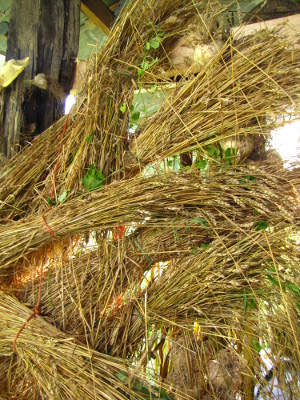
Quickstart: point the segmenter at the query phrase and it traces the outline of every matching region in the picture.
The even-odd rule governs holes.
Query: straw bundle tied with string
[[[299,161],[289,170],[283,169],[281,162],[266,164],[264,148],[256,165],[240,165],[250,154],[242,155],[243,141],[258,137],[262,146],[272,127],[284,124],[277,114],[296,115],[299,107],[299,50],[289,51],[287,41],[276,32],[265,31],[238,41],[224,37],[220,20],[224,7],[217,1],[171,1],[128,2],[102,50],[91,62],[76,110],[56,123],[0,170],[0,281],[3,289],[0,293],[0,394],[7,397],[88,399],[161,398],[194,398],[231,400],[237,396],[250,396],[257,382],[267,394],[259,354],[261,347],[270,349],[275,375],[287,387],[287,375],[283,374],[288,361],[299,369],[299,206]],[[223,40],[212,60],[200,67],[188,65],[181,78],[173,62],[172,49],[178,39],[186,39],[191,46]],[[134,134],[130,131],[133,97],[143,92],[159,92],[165,101],[154,115],[141,118]],[[204,160],[208,168],[199,170],[195,161],[188,171],[166,168],[160,173],[161,160],[192,151],[197,161]],[[92,167],[104,176],[103,187],[90,192],[82,183]],[[228,162],[219,144],[230,137],[234,140],[237,156]],[[97,239],[93,250],[82,244],[84,236],[88,242],[92,233]],[[230,375],[229,363],[235,366],[234,381],[219,375]],[[220,159],[215,159],[209,151],[211,145],[219,149]],[[297,397],[297,379],[288,388]],[[160,390],[158,380],[167,384],[168,393]],[[25,305],[38,309],[32,313]],[[149,387],[149,378],[157,387]],[[157,172],[145,177],[151,169]],[[253,152],[258,152],[254,139]],[[153,368],[153,359],[160,367]]]
[[[241,228],[248,226],[252,228],[256,219],[271,220],[275,225],[286,220],[293,224],[298,224],[296,192],[290,182],[284,179],[284,171],[280,176],[261,173],[251,169],[242,167],[237,170],[228,168],[225,175],[223,171],[210,173],[210,179],[206,181],[199,172],[191,173],[172,174],[162,177],[137,178],[117,183],[72,200],[41,215],[33,216],[23,220],[6,224],[0,233],[0,246],[2,251],[0,255],[1,267],[0,272],[2,276],[9,274],[13,265],[22,257],[52,242],[53,238],[63,238],[74,233],[82,233],[101,228],[112,228],[118,224],[129,225],[133,223],[149,226],[168,226],[181,227],[193,224],[193,218],[200,217],[208,220],[207,224],[214,225],[216,229],[231,230],[234,217],[235,223],[240,223]],[[244,178],[255,173],[256,184],[244,184]],[[258,216],[253,219],[252,214],[255,207]],[[285,200],[282,196],[282,191],[278,192],[280,186],[285,194]],[[222,224],[218,226],[218,221],[221,217]]]
[[[164,157],[186,152],[196,148],[202,155],[208,156],[205,146],[232,137],[238,142],[245,135],[269,134],[274,125],[278,126],[284,122],[265,117],[268,113],[270,117],[277,113],[296,114],[299,95],[297,83],[299,79],[299,56],[297,48],[293,53],[286,50],[287,41],[272,33],[259,33],[244,41],[236,42],[228,40],[213,60],[201,70],[197,76],[191,75],[178,82],[162,107],[154,117],[143,121],[138,131],[128,142],[128,119],[130,115],[130,106],[134,92],[142,83],[148,91],[156,83],[158,91],[171,81],[162,77],[172,66],[167,50],[177,38],[186,35],[191,31],[199,32],[198,40],[204,42],[211,39],[203,23],[203,15],[198,13],[209,7],[205,2],[189,2],[184,8],[179,1],[177,6],[168,2],[150,1],[147,7],[133,3],[129,7],[109,37],[90,74],[77,110],[70,118],[63,141],[63,150],[59,160],[55,199],[65,191],[71,190],[70,197],[82,189],[81,180],[86,168],[93,164],[103,173],[107,183],[125,176],[132,176],[140,171],[140,163],[156,162]],[[0,215],[4,223],[10,219],[45,209],[53,179],[53,167],[56,161],[64,119],[49,129],[21,154],[16,156],[1,172]],[[150,56],[159,61],[140,80],[137,72],[145,56],[145,43],[160,32],[164,32],[159,49],[151,49]],[[128,107],[124,114],[119,109],[124,103]],[[149,19],[149,26],[143,23]]]
[[[123,356],[136,351],[144,334],[144,320],[151,326],[159,326],[163,323],[172,328],[180,328],[192,334],[195,320],[201,327],[201,335],[220,339],[224,336],[227,345],[235,338],[231,336],[233,331],[241,340],[246,333],[243,321],[247,314],[247,329],[251,331],[250,340],[256,341],[258,336],[264,340],[272,350],[272,354],[283,353],[297,367],[299,360],[299,350],[297,343],[297,297],[296,293],[289,293],[289,303],[285,304],[279,289],[271,283],[277,280],[276,271],[280,271],[280,280],[285,281],[284,262],[281,257],[283,249],[290,268],[288,277],[297,273],[299,254],[296,243],[283,244],[287,234],[286,228],[267,235],[262,232],[254,232],[234,237],[232,233],[216,235],[216,239],[205,249],[199,249],[195,256],[191,252],[177,253],[172,263],[146,291],[141,290],[140,283],[141,275],[130,269],[131,255],[113,247],[112,265],[116,257],[115,268],[105,277],[105,259],[94,254],[94,262],[87,263],[92,254],[80,256],[67,268],[62,266],[60,270],[50,273],[49,278],[44,280],[43,289],[43,310],[54,325],[60,324],[64,330],[74,331],[80,338],[99,350]],[[26,284],[23,301],[32,303],[36,291],[30,281]],[[124,302],[114,304],[115,297],[127,291],[127,297],[121,296]],[[127,286],[123,279],[124,287],[119,285],[123,274],[129,278]],[[119,258],[123,259],[122,268],[116,267]],[[277,361],[279,368],[284,368],[285,361]],[[274,341],[274,333],[281,337],[280,341]],[[64,310],[61,306],[61,298],[64,298]],[[269,305],[269,311],[265,310],[266,301]],[[252,358],[256,358],[254,349],[250,350],[254,353]],[[271,302],[277,305],[273,309]]]
[[[270,275],[277,275],[272,266],[274,256],[280,270],[283,266],[279,248],[284,245],[285,255],[291,267],[290,275],[296,273],[299,257],[296,244],[283,245],[286,234],[286,227],[266,236],[262,232],[248,231],[225,234],[215,234],[215,239],[209,246],[201,247],[201,239],[195,255],[188,250],[180,252],[180,248],[184,246],[180,239],[177,248],[178,252],[162,254],[159,256],[172,258],[172,264],[148,291],[148,317],[160,320],[168,320],[173,323],[193,326],[195,318],[202,319],[201,326],[218,326],[219,310],[218,305],[226,306],[223,300],[227,299],[229,308],[234,307],[234,296],[242,313],[241,301],[242,303],[246,292],[250,296],[257,291],[264,299],[264,293],[257,290],[265,288]],[[136,305],[140,312],[145,308],[137,304],[143,302],[143,292],[140,285],[143,273],[133,268],[135,254],[125,249],[119,249],[111,244],[110,263],[112,270],[105,273],[107,259],[103,256],[105,246],[101,247],[101,259],[96,252],[78,256],[67,266],[61,265],[57,271],[49,272],[49,276],[44,279],[42,300],[44,313],[54,319],[55,326],[60,323],[64,330],[85,333],[89,330],[91,335],[95,334],[95,327],[101,319],[100,337],[106,329],[111,330],[110,325],[119,324],[119,319],[110,318],[108,311],[117,295],[128,290],[134,290],[139,299]],[[26,286],[18,291],[25,303],[33,303],[38,289],[29,281]],[[132,316],[127,310],[133,310],[131,301],[125,314],[130,321]],[[270,287],[266,292],[266,296],[277,291]],[[205,302],[212,303],[210,311],[205,309]],[[61,307],[61,297],[65,298],[63,310]],[[270,253],[268,242],[276,254]],[[144,270],[150,269],[149,264],[145,263]],[[120,341],[119,346],[126,346],[126,342]],[[122,258],[122,268],[117,262]],[[197,308],[197,302],[202,303],[201,307]],[[233,321],[237,311],[233,311]],[[225,299],[217,301],[218,296]],[[105,316],[109,316],[105,324]],[[123,274],[128,280],[122,279]],[[181,311],[184,317],[179,317]],[[196,233],[191,229],[190,234]],[[86,309],[87,303],[91,308]],[[174,315],[170,314],[174,308]],[[132,343],[133,338],[127,342]],[[94,345],[97,340],[93,339]],[[214,323],[210,322],[215,318]]]
[[[127,363],[123,360],[103,355],[80,343],[73,338],[61,332],[38,316],[32,320],[29,327],[20,334],[17,346],[19,361],[11,360],[11,375],[6,390],[20,390],[19,394],[11,391],[11,395],[24,395],[28,398],[36,398],[37,393],[42,398],[53,399],[78,398],[125,399],[129,396],[140,399],[150,396],[152,391],[153,396],[158,396],[147,383],[144,389],[146,394],[142,395],[135,388],[135,384],[139,388],[143,387],[142,382],[135,379]],[[11,341],[15,335],[15,331],[29,314],[29,310],[12,297],[0,291],[0,310],[2,321],[0,329],[1,344],[0,353],[5,363],[5,357],[12,357]],[[23,386],[17,379],[15,382],[15,376],[20,378],[25,368],[27,372],[23,378]],[[132,387],[127,387],[131,378]]]

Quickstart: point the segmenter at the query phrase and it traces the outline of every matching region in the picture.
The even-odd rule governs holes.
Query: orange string
[[[13,341],[13,349],[16,354],[18,354],[16,347],[16,343],[18,338],[22,331],[30,320],[36,316],[34,315],[40,315],[41,313],[40,303],[41,301],[41,285],[42,281],[43,265],[45,258],[44,259],[42,263],[39,281],[39,286],[38,299],[36,304],[32,313],[26,320],[21,327],[15,337]]]
[[[40,315],[41,313],[40,300],[41,302],[41,288],[43,268],[43,264],[45,260],[44,257],[41,268],[39,283],[38,301],[37,302],[32,313],[26,320],[22,325],[20,329],[16,335],[13,341],[13,349],[16,354],[18,354],[16,347],[16,343],[18,338],[22,331],[31,319],[35,317],[35,315]],[[58,170],[59,160],[62,148],[63,141],[65,134],[69,117],[69,114],[68,114],[65,121],[63,130],[59,149],[53,176],[53,181],[51,190],[50,199],[53,200],[55,188],[55,183]],[[43,222],[46,228],[53,238],[58,238],[53,231],[47,223],[44,215],[42,215]],[[50,204],[49,206],[50,210],[52,208]]]
[[[57,237],[53,231],[49,226],[47,223],[44,215],[42,215],[42,217],[44,224],[46,228],[49,232],[53,238],[57,239]]]

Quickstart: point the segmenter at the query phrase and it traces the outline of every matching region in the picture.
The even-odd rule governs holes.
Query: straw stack
[[[84,399],[158,398],[167,400],[193,398],[213,399],[251,398],[255,384],[261,385],[261,391],[270,396],[263,377],[263,362],[258,353],[266,349],[281,387],[297,398],[299,390],[295,372],[290,372],[295,379],[290,383],[286,372],[289,365],[299,372],[299,301],[300,297],[299,256],[299,160],[288,171],[278,158],[267,161],[265,143],[271,129],[284,123],[280,114],[295,115],[299,112],[299,51],[289,51],[286,40],[274,32],[264,31],[242,40],[234,40],[225,34],[221,24],[227,13],[217,1],[171,1],[150,0],[145,3],[133,0],[125,8],[102,50],[91,62],[78,104],[69,116],[59,120],[0,170],[0,362],[0,394],[3,398]],[[180,77],[172,55],[177,41],[196,47],[223,42],[206,63],[187,65]],[[140,120],[132,106],[133,97],[142,93],[158,95],[161,103],[153,116],[146,107]],[[84,182],[97,174],[104,177],[103,183],[90,192]],[[175,165],[186,152],[190,158],[192,166]],[[20,330],[38,303],[42,314],[33,318]],[[250,143],[250,150],[241,155],[246,143]],[[231,142],[230,154],[222,147]],[[18,354],[12,353],[14,340]]]

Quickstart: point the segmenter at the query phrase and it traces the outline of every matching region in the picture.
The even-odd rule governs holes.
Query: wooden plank
[[[295,15],[289,16],[281,18],[260,22],[237,27],[231,29],[231,33],[234,39],[237,39],[251,35],[260,30],[265,29],[273,29],[277,27],[281,27],[280,33],[286,36],[291,41],[291,45],[293,45],[295,41],[295,37],[300,34],[300,13]]]
[[[6,60],[30,58],[29,63],[25,70],[10,87],[5,90],[4,102],[0,107],[0,117],[3,129],[0,133],[0,150],[9,158],[13,156],[15,152],[19,150],[20,130],[25,137],[29,131],[31,136],[41,133],[63,114],[62,97],[71,90],[73,73],[75,66],[75,60],[78,53],[80,24],[80,0],[67,1],[63,0],[32,1],[24,0],[13,0],[12,3],[7,45]],[[28,91],[23,84],[23,79],[30,81],[39,73],[43,73],[47,76],[48,90],[41,90],[33,85]],[[1,112],[1,106],[5,113]]]
[[[106,34],[108,34],[114,22],[114,14],[110,10],[103,2],[102,0],[82,0],[81,4],[81,8],[84,14],[90,19]]]
[[[85,78],[85,75],[87,67],[87,62],[85,61],[78,60],[77,63],[77,67],[74,75],[73,82],[72,90],[71,90],[70,94],[76,94],[77,92],[80,88]]]

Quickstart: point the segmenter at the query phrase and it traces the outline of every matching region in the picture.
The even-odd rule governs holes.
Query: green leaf
[[[152,61],[148,61],[147,59],[144,59],[141,66],[144,72],[145,71],[149,69],[158,62],[158,57],[154,58],[156,59],[152,59]]]
[[[177,230],[174,228],[173,227],[174,239],[175,243],[179,242],[178,241],[178,237]]]
[[[150,42],[147,42],[145,46],[145,47],[148,52],[151,48],[151,46]]]
[[[280,340],[282,335],[281,336],[281,332],[277,329],[276,328],[276,333],[278,340]]]
[[[203,159],[202,160],[198,160],[195,162],[195,166],[199,169],[202,170],[206,169],[208,163],[207,160]]]
[[[253,226],[255,230],[259,231],[262,230],[266,230],[268,227],[268,222],[266,221],[256,221]]]
[[[251,309],[255,309],[256,307],[256,302],[255,298],[251,297],[248,299],[249,307]]]
[[[138,68],[138,76],[141,77],[144,75],[145,70],[140,68]]]
[[[253,349],[258,353],[262,350],[262,348],[258,340],[254,338],[252,338],[251,343]]]
[[[244,295],[244,313],[245,315],[248,308],[251,310],[255,309],[257,304],[255,298],[250,295]]]
[[[91,132],[86,138],[86,142],[89,143],[91,143],[93,139],[94,133],[95,132]]]
[[[130,116],[131,121],[135,123],[137,123],[139,120],[140,116],[140,112],[133,112]]]
[[[196,248],[191,248],[190,251],[192,254],[197,255],[198,253],[198,249]]]
[[[119,371],[116,376],[118,377],[116,378],[120,379],[118,380],[126,384],[128,381],[128,375],[127,373],[123,371]]]
[[[272,283],[279,288],[280,288],[280,285],[278,280],[269,274],[266,275],[266,276],[271,283]]]
[[[155,93],[157,89],[157,84],[156,84],[152,86],[151,87],[149,91],[151,93]]]
[[[57,198],[59,199],[57,199],[60,204],[64,202],[66,199],[68,195],[69,191],[69,190],[65,191]]]
[[[2,21],[0,24],[0,33],[1,35],[5,35],[7,34],[9,25],[7,21]],[[2,13],[5,14],[5,12]]]
[[[205,149],[210,157],[212,157],[216,155],[217,157],[220,153],[219,148],[218,150],[215,146],[211,145],[207,145],[205,148]]]
[[[154,49],[158,49],[160,46],[160,38],[159,36],[155,36],[155,37],[151,39],[149,43],[152,48]]]
[[[56,206],[56,204],[55,200],[48,198],[47,203],[51,206]]]
[[[165,389],[159,389],[160,393],[160,399],[163,400],[173,400],[173,398],[169,396]]]
[[[249,176],[245,176],[244,179],[248,180],[254,183],[256,182],[256,178],[254,176],[248,175]]]
[[[209,248],[209,244],[207,244],[201,243],[200,247],[204,249],[208,249]]]
[[[120,106],[120,111],[124,114],[126,110],[126,104],[125,101],[121,107]]]
[[[295,284],[289,281],[286,281],[285,283],[287,288],[291,291],[300,299],[300,288]]]
[[[191,169],[191,166],[187,165],[189,166],[180,166],[180,169],[183,171],[187,171]]]
[[[200,224],[203,228],[208,229],[207,225],[207,221],[203,218],[194,218],[191,222],[196,224]]]
[[[102,184],[105,179],[101,171],[97,170],[93,163],[89,168],[88,172],[87,174],[83,176],[82,181],[83,186],[86,190],[90,191],[98,188],[102,186]]]
[[[225,160],[231,165],[233,160],[235,159],[236,153],[236,149],[234,148],[227,148],[225,152]]]

